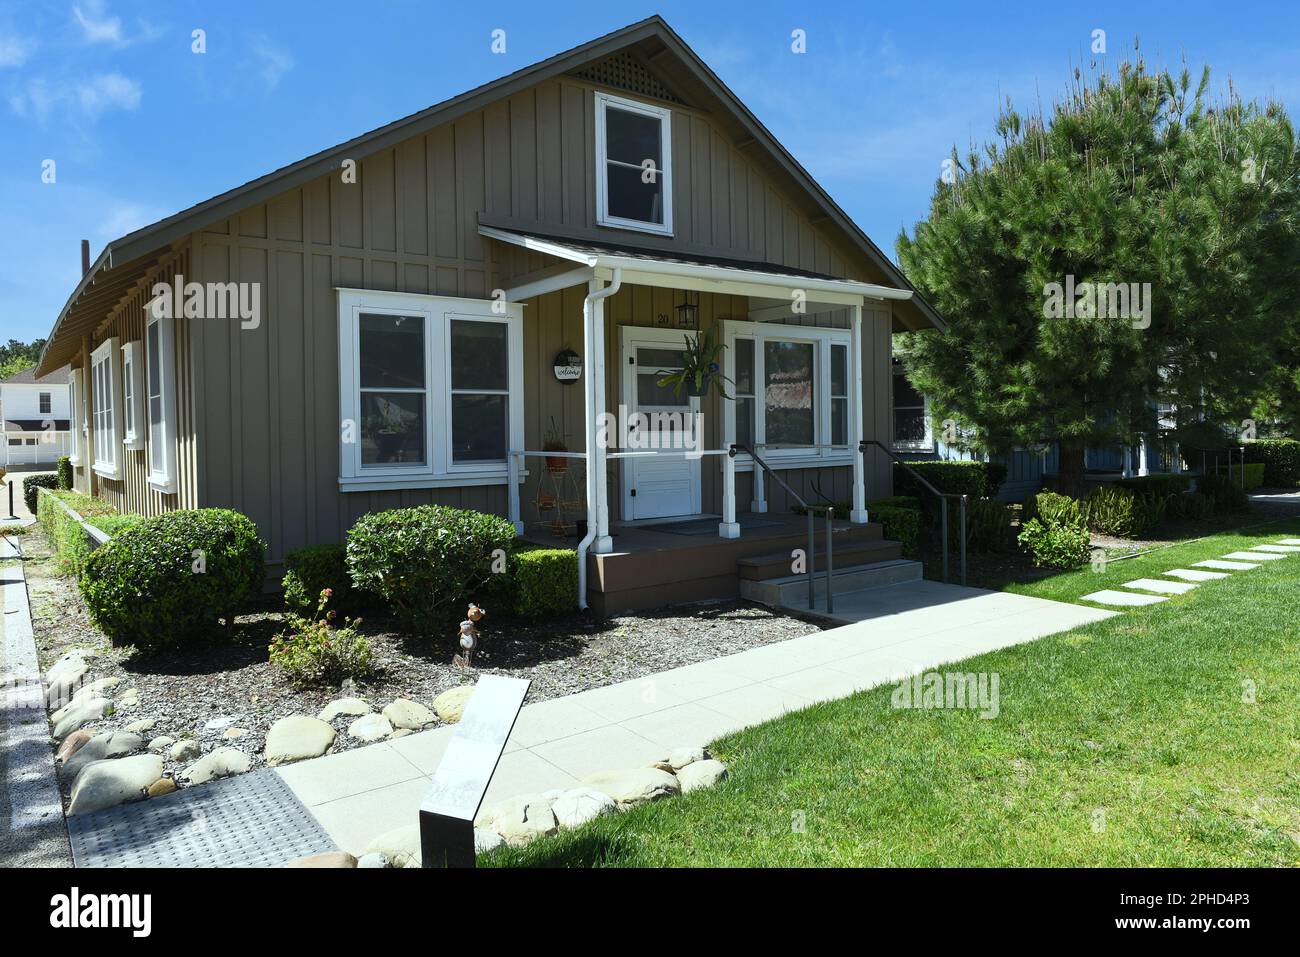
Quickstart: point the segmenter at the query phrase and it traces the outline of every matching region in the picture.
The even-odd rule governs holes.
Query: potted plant
[[[684,336],[686,349],[683,355],[681,370],[669,373],[663,371],[656,383],[661,386],[672,386],[676,395],[680,396],[682,389],[686,388],[688,396],[703,397],[713,388],[725,399],[732,398],[726,394],[723,384],[731,381],[721,374],[719,360],[725,345],[715,340],[717,326],[713,326],[693,338],[689,335]]]
[[[558,428],[552,415],[550,421],[550,426],[547,431],[543,446],[543,451],[550,452],[569,452],[564,440],[565,436]],[[568,459],[563,456],[547,456],[545,460],[547,470],[555,474],[566,473],[568,466]]]

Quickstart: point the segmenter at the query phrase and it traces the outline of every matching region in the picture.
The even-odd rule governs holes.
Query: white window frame
[[[497,301],[338,287],[338,312],[340,407],[339,488],[344,492],[415,488],[435,488],[507,484],[508,463],[455,463],[452,458],[451,427],[450,324],[452,320],[502,323],[507,326],[508,395],[507,404],[507,452],[524,449],[522,304]],[[425,326],[425,437],[426,463],[419,465],[361,465],[360,315],[365,314],[422,316]]]
[[[69,454],[69,462],[75,466],[80,466],[83,460],[81,453],[85,430],[85,419],[84,408],[85,394],[82,369],[76,367],[70,371],[71,404],[70,415],[70,423],[71,438]]]
[[[38,415],[52,415],[53,406],[52,397],[52,392],[44,391],[38,392]]]
[[[148,483],[154,490],[167,494],[174,493],[178,486],[177,449],[177,422],[175,368],[175,320],[170,317],[153,317],[147,322],[143,350],[146,367],[143,379],[144,384],[146,448],[146,458],[148,469]],[[148,344],[149,329],[158,326],[159,358],[157,372],[162,411],[162,470],[155,468],[153,450],[147,447],[152,443],[152,415],[149,388]]]
[[[601,226],[645,232],[669,236],[673,236],[672,215],[673,210],[671,130],[672,114],[669,109],[626,98],[598,92],[595,96],[595,139],[597,223]],[[613,216],[608,213],[608,162],[606,154],[606,112],[609,107],[656,118],[660,121],[660,149],[663,167],[657,172],[662,181],[663,211],[663,225]]]
[[[814,444],[826,446],[831,444],[831,344],[844,345],[847,349],[849,391],[847,433],[850,445],[842,449],[757,449],[760,456],[770,463],[780,462],[781,467],[840,467],[853,464],[854,452],[852,443],[860,410],[854,401],[853,380],[852,332],[848,329],[798,326],[779,323],[723,320],[723,340],[727,346],[723,355],[724,373],[730,381],[735,382],[735,344],[738,339],[754,340],[754,441],[761,444],[766,440],[765,403],[765,358],[763,344],[768,341],[786,341],[812,344],[814,348]],[[736,411],[734,402],[723,401],[724,445],[736,442]],[[747,454],[742,453],[736,457],[736,468],[744,471],[752,470],[753,462]]]
[[[142,369],[143,364],[142,343],[138,340],[121,345],[122,392],[123,400],[122,417],[124,447],[131,450],[142,450],[145,445],[145,431],[142,427],[145,411],[142,391],[144,387]]]
[[[92,401],[90,411],[94,444],[92,451],[92,469],[103,478],[119,480],[122,474],[121,452],[122,430],[120,389],[121,375],[119,338],[111,337],[91,352],[91,391]]]
[[[896,431],[897,421],[896,416],[895,389],[896,377],[900,375],[907,376],[903,364],[894,365],[891,361],[889,424],[891,449],[898,451],[932,453],[936,451],[932,427],[929,396],[912,387],[922,398],[922,406],[925,434],[923,440],[899,441]],[[915,408],[913,405],[904,408]]]

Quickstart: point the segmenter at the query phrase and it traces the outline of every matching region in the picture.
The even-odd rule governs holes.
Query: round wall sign
[[[569,349],[565,349],[556,355],[554,362],[554,375],[558,381],[567,383],[577,381],[582,375],[582,359],[577,353]]]

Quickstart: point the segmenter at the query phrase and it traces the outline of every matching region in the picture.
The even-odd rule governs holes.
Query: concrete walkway
[[[884,588],[837,609],[837,615],[858,619],[851,624],[776,644],[523,708],[485,800],[490,802],[527,792],[570,786],[592,773],[646,764],[678,745],[704,745],[723,735],[823,701],[843,697],[917,671],[1024,642],[1112,616],[1116,612],[998,592],[920,581]],[[390,829],[417,822],[419,802],[455,728],[449,726],[276,769],[342,849],[359,855],[373,838]]]

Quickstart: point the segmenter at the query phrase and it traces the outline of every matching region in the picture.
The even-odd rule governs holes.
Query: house
[[[73,363],[76,487],[140,514],[201,505],[233,507],[256,519],[274,567],[291,548],[341,540],[359,515],[431,501],[508,515],[522,534],[571,533],[582,555],[587,597],[600,610],[737,594],[743,552],[806,541],[802,524],[777,518],[798,497],[854,502],[837,539],[888,556],[864,503],[892,491],[887,456],[858,452],[862,440],[887,436],[891,333],[940,326],[942,321],[891,262],[662,19],[654,16],[292,164],[107,244],[72,292],[50,335],[40,369]],[[658,380],[680,366],[686,338],[712,329],[720,337],[729,398],[677,394]],[[653,412],[686,423],[692,453],[605,439]],[[768,482],[749,454],[728,454],[745,440],[780,479]],[[686,528],[655,532],[643,523],[666,521]]]
[[[71,404],[68,366],[64,365],[38,377],[34,367],[22,371],[0,382],[0,419],[3,423],[4,453],[0,461],[7,469],[16,466],[54,466],[70,447],[70,428],[69,419]]]

